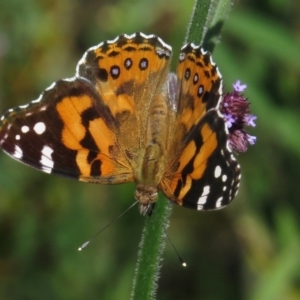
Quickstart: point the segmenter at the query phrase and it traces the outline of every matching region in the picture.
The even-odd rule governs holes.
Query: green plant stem
[[[156,204],[153,214],[149,217],[147,217],[142,234],[142,239],[140,243],[140,249],[138,255],[138,259],[135,272],[134,284],[132,294],[132,300],[149,299],[155,299],[155,295],[157,287],[157,282],[161,265],[162,256],[165,245],[165,232],[169,224],[169,219],[171,212],[171,206],[168,200],[166,200],[161,194]]]
[[[146,300],[155,299],[158,284],[157,283],[161,266],[162,256],[165,245],[165,232],[169,224],[169,218],[171,214],[171,206],[167,200],[161,195],[158,200],[152,217],[147,217],[143,231],[133,283],[133,287],[131,295],[131,300]],[[192,42],[196,44],[201,44],[207,50],[212,51],[219,38],[224,21],[228,14],[231,6],[231,0],[196,0],[190,24],[186,38],[186,42]]]

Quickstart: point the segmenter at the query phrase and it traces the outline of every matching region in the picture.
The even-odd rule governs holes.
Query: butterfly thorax
[[[150,210],[153,203],[157,200],[158,196],[158,185],[161,179],[163,172],[163,168],[164,164],[163,162],[164,158],[162,150],[159,144],[151,144],[146,147],[143,157],[141,157],[142,161],[141,166],[137,171],[135,178],[137,184],[135,194],[135,198],[139,201],[141,214],[144,215]]]

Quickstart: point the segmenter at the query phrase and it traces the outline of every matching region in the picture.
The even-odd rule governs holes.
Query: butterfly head
[[[156,187],[141,185],[143,184],[139,184],[136,188],[135,195],[135,199],[139,202],[141,215],[146,215],[146,214],[150,215],[152,212],[152,208],[158,197],[158,190]]]

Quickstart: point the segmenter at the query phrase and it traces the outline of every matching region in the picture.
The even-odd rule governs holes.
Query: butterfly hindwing
[[[234,197],[238,189],[240,176],[240,168],[233,156],[227,145],[227,133],[223,119],[217,111],[213,109],[207,112],[205,115],[192,130],[189,135],[177,164],[176,169],[172,170],[172,174],[166,174],[161,183],[161,189],[168,198],[179,205],[199,210],[208,210],[221,208],[229,203]]]

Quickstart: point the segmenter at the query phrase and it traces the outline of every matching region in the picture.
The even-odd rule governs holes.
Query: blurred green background
[[[249,1],[237,1],[223,30],[222,41],[215,49],[214,56],[224,78],[226,90],[230,91],[237,78],[249,85],[246,94],[252,104],[252,112],[258,116],[257,127],[250,133],[257,136],[257,144],[246,153],[238,157],[243,172],[240,192],[235,201],[224,210],[215,212],[198,212],[175,206],[168,232],[177,248],[189,265],[186,269],[181,268],[171,247],[167,242],[158,292],[158,299],[300,299],[300,117],[300,1],[283,0]],[[106,231],[81,253],[77,248],[133,202],[134,185],[104,186],[82,183],[44,174],[14,161],[0,152],[0,299],[129,299],[140,237],[144,222],[137,209],[133,209]],[[56,79],[74,76],[76,64],[86,49],[106,39],[111,39],[121,33],[145,32],[159,35],[174,48],[174,67],[185,35],[194,1],[148,0],[135,1],[55,0],[40,1],[0,0],[0,111],[32,101]]]

